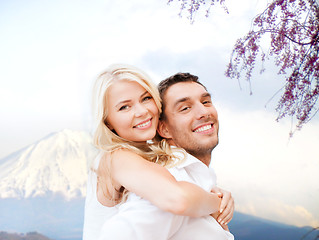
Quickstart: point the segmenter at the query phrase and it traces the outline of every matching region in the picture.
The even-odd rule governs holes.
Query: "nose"
[[[209,108],[205,106],[201,103],[198,103],[196,106],[196,118],[198,119],[207,118],[210,114]]]
[[[135,114],[134,112],[135,117],[141,117],[145,115],[145,113],[146,115],[148,111],[147,109],[143,104],[139,103],[135,105]]]

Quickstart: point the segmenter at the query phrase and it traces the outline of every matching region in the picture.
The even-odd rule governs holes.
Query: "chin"
[[[150,135],[152,136],[148,136],[144,138],[138,140],[136,141],[143,142],[149,141],[153,139],[154,139],[155,135]]]
[[[218,145],[218,141],[212,141],[206,144],[201,145],[204,147],[201,149],[205,149],[207,151],[211,151]]]

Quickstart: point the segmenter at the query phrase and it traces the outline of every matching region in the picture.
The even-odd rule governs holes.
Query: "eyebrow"
[[[207,92],[203,94],[202,95],[203,98],[208,97],[212,98],[211,97],[211,94]]]
[[[185,97],[181,98],[176,101],[175,102],[173,106],[174,108],[179,104],[187,101],[190,100],[190,97]]]
[[[184,97],[179,99],[174,103],[173,107],[175,107],[179,104],[190,100],[192,98],[188,97]],[[207,92],[205,94],[204,92],[201,96],[201,98],[211,97],[211,94]]]
[[[118,106],[129,102],[132,100],[123,100],[121,101],[115,105],[115,107],[119,107]],[[145,92],[140,95],[140,97],[144,97],[143,96],[148,94],[148,93],[147,89]]]
[[[144,97],[142,96],[146,95],[150,93],[146,90],[143,94],[142,93],[140,97]]]

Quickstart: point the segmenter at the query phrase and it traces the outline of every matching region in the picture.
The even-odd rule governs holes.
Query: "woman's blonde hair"
[[[107,102],[107,97],[110,86],[115,82],[123,80],[134,81],[138,83],[150,93],[154,100],[160,113],[161,113],[161,101],[157,87],[153,83],[148,75],[136,67],[124,64],[116,64],[108,67],[103,73],[98,76],[93,89],[93,116],[94,122],[93,144],[100,150],[111,153],[109,154],[112,159],[112,152],[119,149],[127,149],[134,152],[149,161],[165,165],[173,163],[173,157],[171,149],[164,139],[159,140],[155,140],[150,144],[138,143],[127,140],[119,136],[107,126],[106,121],[108,115]],[[112,183],[112,177],[109,167],[111,166],[105,162],[101,162],[99,166],[103,166],[101,171],[93,169],[97,174],[99,182],[102,183],[102,190],[104,185],[105,187],[103,191],[106,194],[110,195],[106,185]],[[117,202],[123,201],[126,195],[126,190],[122,189],[120,192],[120,199],[111,199]],[[106,161],[104,157],[100,161]]]

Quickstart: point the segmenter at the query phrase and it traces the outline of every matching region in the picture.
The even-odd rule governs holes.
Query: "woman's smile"
[[[149,119],[140,123],[135,126],[134,127],[134,128],[143,129],[143,130],[148,128],[152,126],[152,118]]]

